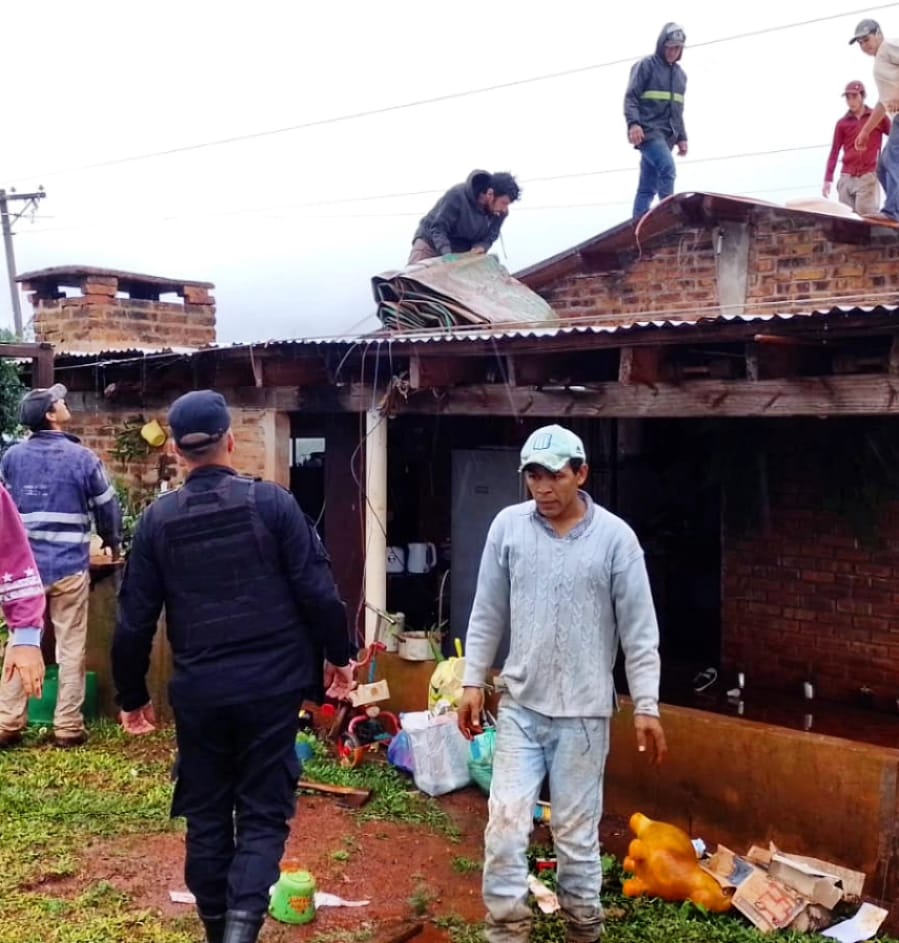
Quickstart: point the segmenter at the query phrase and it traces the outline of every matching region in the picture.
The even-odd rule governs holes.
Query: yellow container
[[[315,914],[314,896],[316,887],[315,880],[310,872],[303,870],[282,870],[278,881],[273,889],[268,913],[278,921],[290,924],[303,924],[313,921]]]
[[[158,421],[154,419],[143,425],[140,431],[141,436],[145,439],[151,447],[158,448],[165,444],[167,436],[166,433]]]

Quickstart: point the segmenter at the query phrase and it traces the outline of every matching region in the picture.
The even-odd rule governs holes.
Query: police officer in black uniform
[[[345,696],[353,684],[346,616],[323,544],[289,492],[275,484],[237,475],[232,464],[234,442],[227,403],[219,393],[202,389],[176,399],[168,416],[174,442],[189,471],[184,487],[159,497],[144,513],[135,534],[122,585],[112,652],[113,673],[126,732],[141,733],[154,729],[153,711],[145,681],[154,633],[163,605],[174,664],[169,693],[175,718],[179,763],[172,813],[187,819],[185,881],[195,898],[209,943],[255,943],[262,925],[294,810],[299,767],[294,747],[302,698],[322,688],[323,656],[327,657],[331,696]]]

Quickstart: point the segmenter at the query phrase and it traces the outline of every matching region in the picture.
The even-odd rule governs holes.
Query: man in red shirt
[[[865,89],[863,83],[857,80],[847,83],[844,93],[849,111],[836,123],[832,146],[827,163],[823,194],[826,198],[830,196],[836,163],[841,150],[843,155],[841,172],[837,185],[838,200],[864,217],[875,214],[879,211],[880,196],[876,172],[882,137],[890,133],[890,121],[886,118],[872,130],[863,151],[854,147],[856,137],[873,111],[865,105]]]

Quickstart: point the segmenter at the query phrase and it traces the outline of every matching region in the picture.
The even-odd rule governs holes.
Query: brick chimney
[[[209,282],[189,281],[83,266],[59,266],[22,274],[17,279],[29,296],[34,312],[35,340],[52,343],[57,352],[78,352],[95,353],[111,349],[199,347],[215,343],[215,302],[209,291],[215,286]],[[159,300],[163,295],[176,295],[178,300]],[[64,289],[72,289],[79,293],[67,295]]]

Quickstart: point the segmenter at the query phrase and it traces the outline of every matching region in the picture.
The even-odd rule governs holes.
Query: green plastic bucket
[[[27,710],[28,714],[28,723],[37,726],[52,726],[58,693],[58,665],[47,666],[43,687],[42,698],[29,698]],[[95,672],[89,671],[86,673],[85,694],[85,700],[82,709],[82,713],[86,720],[92,720],[97,718],[99,713],[97,677]]]
[[[296,871],[282,871],[279,878],[272,891],[269,912],[277,921],[292,924],[303,924],[313,921],[315,914],[314,894],[316,887],[314,878],[310,872],[302,870]]]

